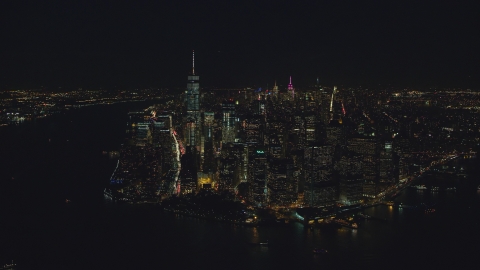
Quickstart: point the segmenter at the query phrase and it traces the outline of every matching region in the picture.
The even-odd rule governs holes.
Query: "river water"
[[[13,260],[19,265],[18,269],[231,269],[404,269],[408,268],[441,269],[452,267],[463,269],[476,264],[480,237],[480,195],[475,188],[480,185],[478,159],[454,161],[450,166],[463,166],[469,177],[450,180],[457,188],[457,192],[440,192],[404,190],[394,202],[415,205],[425,203],[434,207],[435,213],[427,214],[422,210],[400,208],[396,206],[377,206],[365,210],[366,214],[387,220],[360,221],[358,229],[304,229],[301,224],[295,223],[279,227],[246,227],[163,213],[153,205],[114,204],[104,199],[103,191],[117,162],[102,155],[102,151],[118,150],[124,136],[127,111],[146,108],[151,102],[134,103],[88,107],[43,119],[0,129],[0,265]],[[314,247],[327,249],[329,254],[319,256],[311,254]],[[269,240],[269,247],[253,246],[248,243]]]

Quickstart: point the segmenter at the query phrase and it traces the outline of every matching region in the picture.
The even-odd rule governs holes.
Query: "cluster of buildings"
[[[479,144],[478,111],[434,106],[439,103],[431,94],[405,90],[399,92],[322,86],[318,79],[315,85],[301,89],[294,88],[291,76],[287,85],[274,85],[272,89],[251,88],[233,89],[201,89],[199,76],[193,67],[187,81],[187,86],[179,101],[139,113],[136,120],[130,115],[129,132],[132,136],[123,147],[118,167],[112,178],[112,185],[120,184],[117,189],[125,198],[149,201],[176,195],[194,194],[204,190],[233,193],[238,198],[256,207],[282,208],[305,207],[322,207],[334,205],[353,205],[382,195],[384,191],[406,181],[431,163],[457,151],[470,152]]]

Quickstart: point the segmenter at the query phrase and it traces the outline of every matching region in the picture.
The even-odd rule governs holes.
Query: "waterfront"
[[[117,150],[124,136],[125,115],[128,110],[146,108],[146,103],[90,107],[0,130],[2,145],[1,198],[0,265],[13,260],[19,265],[18,269],[141,269],[176,268],[247,269],[302,268],[347,269],[353,267],[368,268],[436,267],[442,269],[448,266],[465,268],[475,262],[479,237],[480,197],[476,190],[478,183],[478,160],[462,160],[468,175],[466,179],[454,179],[457,192],[435,192],[406,189],[394,200],[408,205],[424,203],[435,205],[436,213],[429,214],[411,209],[400,209],[396,206],[379,205],[365,210],[365,214],[386,220],[359,221],[359,229],[305,229],[298,223],[277,227],[246,227],[165,213],[153,205],[114,204],[105,200],[102,193],[116,164],[101,152]],[[313,247],[328,249],[328,256],[312,255]],[[269,240],[269,247],[253,246],[248,244]]]

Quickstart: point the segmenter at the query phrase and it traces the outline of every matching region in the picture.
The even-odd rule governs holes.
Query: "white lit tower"
[[[199,145],[199,133],[200,123],[199,98],[199,76],[195,75],[194,62],[194,52],[193,50],[192,67],[192,74],[188,76],[186,96],[186,104],[187,114],[185,136],[186,141],[186,145],[196,149]]]
[[[337,92],[337,86],[334,86],[333,91],[331,96],[330,107],[330,112],[333,113],[333,105],[334,97]]]
[[[333,104],[335,96],[337,93],[337,86],[334,86],[331,97],[330,104],[330,120],[334,119],[333,118]]]

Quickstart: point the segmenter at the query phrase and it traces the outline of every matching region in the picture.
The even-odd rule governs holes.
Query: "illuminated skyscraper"
[[[330,120],[334,119],[333,118],[333,113],[334,115],[333,108],[335,96],[337,93],[337,86],[334,86],[331,97],[330,102]]]
[[[251,202],[258,206],[264,206],[267,202],[267,180],[268,168],[266,154],[264,148],[256,147],[251,153],[250,158],[249,156],[248,175],[251,189],[250,198]]]
[[[335,163],[334,167],[337,172],[339,183],[339,199],[340,203],[348,205],[355,204],[359,203],[363,196],[363,159],[362,155],[356,155],[352,153],[348,153]]]
[[[186,133],[186,145],[194,148],[198,148],[199,138],[200,117],[199,108],[199,76],[195,75],[194,62],[194,53],[193,51],[192,70],[192,74],[188,76],[186,96],[187,120],[186,118],[187,125],[185,135]]]
[[[214,112],[204,112],[203,131],[203,144],[201,153],[203,165],[202,168],[203,172],[215,172],[215,168],[214,139],[213,131],[214,119]]]
[[[254,115],[249,117],[243,121],[243,129],[245,136],[245,143],[249,145],[263,145],[262,119],[259,115]]]
[[[326,125],[328,125],[330,121],[330,104],[331,96],[326,90],[326,89],[318,85],[317,91],[315,94],[316,100],[318,100],[320,104],[319,112],[320,114],[320,120]]]
[[[393,154],[392,143],[391,141],[385,141],[383,146],[380,152],[379,163],[379,181],[382,182],[389,183],[393,183],[395,182],[394,171]]]
[[[305,116],[305,138],[306,142],[315,142],[316,138],[317,119],[315,114],[310,114]]]
[[[364,183],[363,184],[363,196],[374,198],[376,194],[377,171],[378,161],[376,155],[376,139],[373,137],[357,137],[355,138],[350,138],[348,141],[348,150],[354,153],[362,156],[362,171]]]
[[[288,85],[288,92],[291,96],[294,101],[295,96],[294,89],[292,83],[292,79],[290,75],[290,81]]]
[[[336,185],[332,178],[332,171],[334,150],[332,146],[326,145],[313,145],[310,147],[305,148],[304,157],[305,162],[303,169],[305,173],[305,201],[308,206],[313,207],[325,206],[334,204],[337,199],[337,194]]]
[[[272,89],[274,96],[278,96],[278,91],[279,93],[278,86],[276,85],[276,81],[275,81],[273,89]]]
[[[232,101],[226,101],[222,103],[222,142],[223,144],[236,142],[235,141],[236,131],[235,108],[235,103]]]

